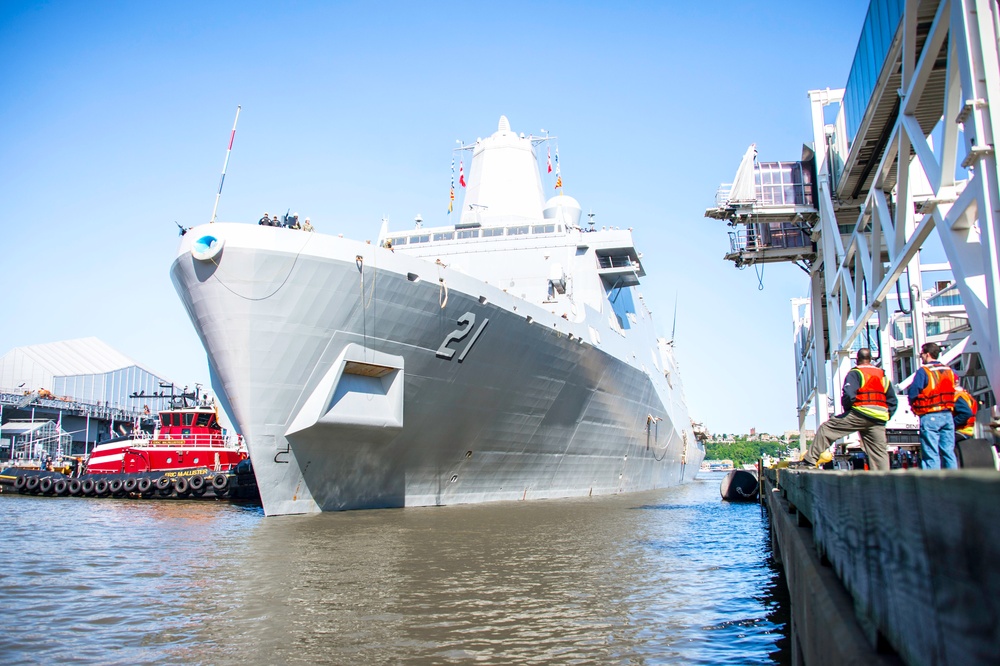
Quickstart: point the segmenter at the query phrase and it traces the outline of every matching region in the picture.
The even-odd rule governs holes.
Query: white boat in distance
[[[496,133],[474,144],[468,186],[459,221],[449,226],[390,232],[384,221],[377,244],[291,229],[221,222],[193,228],[182,237],[171,277],[207,352],[214,390],[246,441],[266,515],[368,508],[432,505],[612,494],[659,488],[693,480],[705,455],[689,416],[671,342],[658,337],[638,286],[645,271],[628,229],[583,229],[578,201],[561,194],[545,202],[535,148],[547,138],[517,135],[502,116]]]

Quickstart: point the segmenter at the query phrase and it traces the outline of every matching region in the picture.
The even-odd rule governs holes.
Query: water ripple
[[[60,499],[0,495],[6,537],[0,544],[0,603],[18,618],[0,637],[0,660],[11,663],[152,664],[411,664],[435,663],[544,664],[611,663],[632,664],[760,664],[789,662],[787,602],[770,554],[765,517],[757,505],[730,505],[719,501],[717,475],[681,488],[625,497],[344,513],[264,519],[259,510],[222,503]]]

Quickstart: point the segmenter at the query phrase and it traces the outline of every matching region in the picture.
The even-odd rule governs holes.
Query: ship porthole
[[[212,259],[218,255],[222,250],[224,245],[224,239],[209,235],[205,235],[194,241],[191,249],[191,253],[194,258],[201,261],[207,261]]]

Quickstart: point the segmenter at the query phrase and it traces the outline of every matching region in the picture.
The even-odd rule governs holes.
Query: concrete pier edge
[[[963,664],[996,663],[1000,639],[1000,538],[993,526],[1000,501],[1000,474],[992,470],[968,470],[863,472],[762,470],[762,501],[768,509],[776,561],[783,566],[791,599],[793,663],[817,664],[890,663],[923,664]]]

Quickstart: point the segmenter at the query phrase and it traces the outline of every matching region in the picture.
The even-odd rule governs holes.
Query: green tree
[[[742,437],[737,437],[733,443],[718,442],[718,443],[706,442],[706,460],[722,460],[729,459],[737,466],[755,462],[765,454],[777,458],[784,457],[788,448],[787,444],[780,442],[763,442],[757,441],[751,442]]]

